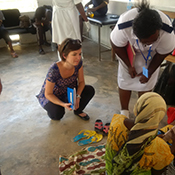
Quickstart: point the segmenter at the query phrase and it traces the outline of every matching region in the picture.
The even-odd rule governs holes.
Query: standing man
[[[146,0],[142,0],[142,1],[137,7],[130,10],[122,14],[119,19],[115,27],[110,36],[111,42],[113,49],[118,56],[119,63],[118,72],[118,81],[119,93],[121,108],[121,113],[129,118],[129,103],[132,91],[137,91],[139,97],[146,92],[152,91],[157,81],[158,76],[159,72],[159,68],[165,57],[172,52],[175,47],[175,36],[173,31],[172,24],[168,17],[165,14],[158,10],[150,9],[149,4]],[[130,42],[136,52],[135,61],[133,65],[130,64],[127,53],[126,46]]]

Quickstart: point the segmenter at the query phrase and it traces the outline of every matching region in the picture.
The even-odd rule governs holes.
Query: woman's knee
[[[52,113],[48,111],[47,112],[48,116],[53,120],[61,120],[63,117],[65,113],[66,112],[60,112],[58,113],[54,112],[56,113],[52,112]]]
[[[44,108],[47,112],[48,116],[53,120],[58,120],[62,119],[65,113],[65,111],[64,107],[62,107],[58,105],[53,104],[53,103],[50,102],[44,106]]]
[[[87,88],[88,96],[89,96],[93,97],[95,93],[95,91],[94,87],[90,85],[86,85],[85,87]]]

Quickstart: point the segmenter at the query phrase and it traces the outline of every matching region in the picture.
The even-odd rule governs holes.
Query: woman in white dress
[[[128,117],[129,117],[129,102],[132,91],[137,91],[139,97],[144,93],[152,90],[156,84],[159,72],[159,68],[162,62],[167,55],[172,52],[175,47],[175,36],[172,30],[172,25],[170,19],[163,13],[161,11],[150,9],[149,5],[146,1],[142,1],[142,3],[138,5],[138,7],[124,13],[120,16],[119,20],[114,29],[111,33],[111,43],[115,53],[119,56],[118,79],[119,92],[121,107],[121,113]],[[132,66],[129,60],[126,49],[126,45],[130,42],[136,52],[135,61]]]
[[[85,14],[83,6],[81,2],[81,0],[52,0],[53,6],[52,25],[52,42],[58,44],[59,46],[62,42],[64,40],[67,38],[77,39],[81,40],[80,31],[79,17],[79,13],[80,13],[84,20],[87,21],[88,21],[87,17]]]

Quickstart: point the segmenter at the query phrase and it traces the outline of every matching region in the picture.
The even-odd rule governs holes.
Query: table
[[[119,16],[115,14],[106,14],[105,16],[99,17],[94,17],[92,18],[88,17],[88,21],[89,19],[90,24],[95,25],[98,27],[98,57],[100,62],[101,60],[101,53],[105,51],[102,51],[101,48],[101,27],[105,25],[110,25],[110,27],[116,26],[114,25],[118,22]]]

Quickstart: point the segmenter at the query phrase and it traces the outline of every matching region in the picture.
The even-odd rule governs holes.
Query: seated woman
[[[142,95],[138,100],[134,107],[134,113],[136,117],[135,122],[129,119],[123,115],[119,114],[114,115],[111,123],[106,146],[106,151],[105,155],[106,163],[107,174],[110,175],[156,175],[156,174],[160,175],[172,161],[174,158],[175,135],[173,131],[174,137],[171,149],[168,144],[161,138],[157,136],[159,123],[162,120],[166,113],[166,104],[162,97],[158,94],[153,92],[149,92]],[[173,125],[169,125],[170,129]]]
[[[45,80],[41,90],[37,97],[41,105],[47,112],[49,117],[54,120],[59,120],[63,117],[65,113],[65,108],[72,111],[71,104],[72,103],[68,103],[67,94],[67,87],[72,88],[76,88],[76,101],[75,105],[74,114],[78,116],[84,120],[89,120],[89,116],[83,112],[83,110],[95,94],[95,91],[93,87],[89,85],[85,85],[83,70],[83,65],[81,57],[81,51],[82,45],[80,40],[75,40],[70,38],[66,38],[61,44],[59,48],[59,52],[62,60],[58,62],[52,64],[48,72]]]

